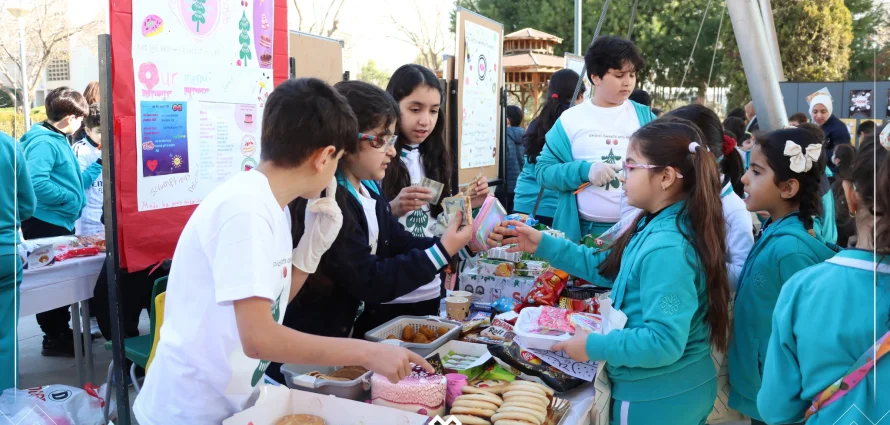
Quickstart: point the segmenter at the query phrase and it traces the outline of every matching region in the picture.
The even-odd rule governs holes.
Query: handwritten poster
[[[273,0],[133,0],[133,56],[136,108],[136,136],[138,148],[137,190],[138,210],[143,211],[197,204],[218,185],[236,174],[256,167],[259,159],[261,122],[266,99],[272,88]]]
[[[500,47],[502,42],[499,33],[470,21],[466,21],[464,44],[465,51],[463,79],[462,119],[460,168],[464,169],[494,165],[496,160],[498,141],[498,97],[500,65]]]

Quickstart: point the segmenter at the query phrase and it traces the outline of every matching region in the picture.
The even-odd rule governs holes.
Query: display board
[[[584,99],[590,99],[592,95],[593,87],[589,79],[584,76],[585,72],[585,62],[583,56],[570,53],[565,53],[564,56],[565,60],[565,64],[564,68],[574,70],[581,78],[585,87],[585,91],[583,95]]]
[[[246,1],[240,0],[110,0],[110,23],[112,46],[112,87],[115,155],[114,159],[120,258],[123,269],[139,270],[171,257],[182,229],[198,202],[219,184],[237,173],[255,166],[259,157],[259,138],[264,100],[274,85],[287,78],[287,42],[278,42],[287,39],[287,0]]]
[[[504,84],[503,57],[503,25],[465,9],[459,8],[456,17],[456,44],[455,78],[458,84],[458,101],[452,113],[458,114],[457,139],[458,180],[461,184],[469,182],[482,170],[490,181],[498,178],[500,149],[502,149],[499,130],[504,125],[499,102],[501,90]]]
[[[289,31],[289,55],[295,59],[294,69],[296,78],[312,77],[321,79],[332,85],[343,79],[343,62],[342,57],[343,41],[295,31]]]

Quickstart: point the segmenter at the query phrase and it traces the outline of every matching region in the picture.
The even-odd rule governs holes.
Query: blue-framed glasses
[[[388,150],[396,144],[397,139],[397,135],[381,136],[377,136],[369,134],[358,132],[358,140],[366,140],[370,143],[372,147],[379,149]]]

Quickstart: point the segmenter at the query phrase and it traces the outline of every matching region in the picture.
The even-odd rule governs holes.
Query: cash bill
[[[447,197],[442,200],[442,207],[443,207],[446,225],[450,223],[456,216],[457,212],[462,212],[463,214],[461,226],[465,226],[472,225],[472,212],[470,206],[470,199],[464,195],[456,195],[458,196]]]
[[[425,177],[421,180],[420,185],[422,187],[429,188],[432,192],[432,197],[428,204],[433,205],[439,204],[438,203],[444,188],[444,184],[434,180]]]
[[[468,183],[459,190],[467,196],[472,197],[476,195],[476,185],[481,179],[484,174],[485,167],[482,167],[477,175]]]

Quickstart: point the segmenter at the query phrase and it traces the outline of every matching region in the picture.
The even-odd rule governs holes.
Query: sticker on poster
[[[850,111],[849,118],[859,117],[870,118],[872,110],[872,90],[850,90]]]
[[[143,177],[169,175],[189,172],[187,122],[187,105],[183,102],[159,101],[141,101],[141,107],[142,163]]]

